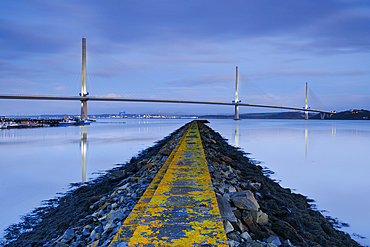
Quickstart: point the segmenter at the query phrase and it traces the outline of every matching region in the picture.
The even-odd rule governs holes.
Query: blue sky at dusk
[[[137,98],[170,99],[232,102],[235,92],[235,66],[239,67],[240,85],[239,98],[245,103],[277,105],[303,107],[305,102],[305,82],[309,83],[309,107],[324,110],[370,109],[370,1],[311,1],[284,0],[280,1],[220,1],[216,0],[194,1],[74,1],[31,0],[27,1],[1,1],[0,9],[0,94],[77,96],[81,89],[81,37],[87,38],[87,79],[89,96]],[[88,102],[88,114],[127,112],[125,113],[182,113],[186,114],[233,113],[233,107],[228,106],[180,105],[169,104]],[[80,102],[8,100],[0,99],[0,115],[69,114],[79,114]],[[241,113],[275,111],[270,109],[241,107]]]

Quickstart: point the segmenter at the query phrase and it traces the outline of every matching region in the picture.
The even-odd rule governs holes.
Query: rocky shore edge
[[[242,151],[228,144],[219,133],[215,132],[201,121],[197,120],[206,157],[229,244],[229,246],[247,247],[252,246],[361,246],[347,234],[338,230],[339,223],[330,217],[325,217],[315,209],[313,201],[302,195],[294,193],[289,189],[283,188],[277,183],[269,178],[261,166],[253,164]],[[71,184],[72,188],[66,193],[56,198],[44,202],[43,206],[35,209],[24,217],[22,222],[10,226],[6,231],[4,246],[45,246],[49,247],[86,246],[93,247],[108,246],[121,225],[165,161],[189,125],[188,123],[182,127],[133,158],[128,163],[120,165],[92,181],[82,184]],[[126,246],[122,244],[116,246]]]

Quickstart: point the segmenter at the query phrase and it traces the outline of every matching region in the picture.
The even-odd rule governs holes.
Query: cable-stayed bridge
[[[259,107],[281,109],[304,111],[306,114],[306,121],[308,118],[308,112],[315,112],[320,113],[322,118],[324,118],[326,114],[332,114],[336,111],[330,111],[315,109],[310,109],[307,102],[308,96],[308,88],[306,82],[306,102],[305,107],[295,107],[274,105],[260,104],[255,104],[241,103],[238,96],[238,86],[239,82],[238,67],[236,67],[236,79],[235,96],[235,100],[231,102],[203,101],[189,100],[179,100],[159,99],[137,98],[109,97],[97,97],[89,96],[89,93],[87,92],[86,77],[86,40],[84,37],[82,40],[82,86],[80,96],[51,96],[29,95],[0,94],[0,99],[12,99],[35,100],[61,100],[76,101],[76,100],[81,102],[81,119],[85,120],[88,118],[87,113],[87,101],[107,101],[130,102],[141,102],[164,103],[194,104],[213,105],[225,105],[234,106],[235,110],[235,115],[234,119],[237,120],[239,119],[239,106]]]

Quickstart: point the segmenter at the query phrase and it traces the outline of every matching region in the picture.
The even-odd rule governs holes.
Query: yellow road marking
[[[217,202],[213,188],[198,129],[197,122],[193,121],[187,131],[183,136],[160,171],[162,175],[157,175],[129,216],[127,217],[120,230],[110,245],[110,247],[116,246],[120,241],[129,241],[128,246],[200,246],[204,244],[210,244],[214,246],[228,246],[228,245]]]

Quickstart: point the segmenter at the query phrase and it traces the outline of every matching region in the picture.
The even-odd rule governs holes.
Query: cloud
[[[286,37],[292,37],[292,42],[286,40],[276,46],[283,46],[287,49],[314,50],[330,50],[339,52],[363,49],[369,51],[370,37],[368,30],[370,22],[370,6],[366,2],[316,1],[296,1],[292,0],[274,1],[244,1],[240,0],[229,2],[219,0],[191,1],[174,2],[169,0],[159,1],[144,0],[139,2],[131,1],[110,1],[110,5],[100,1],[68,1],[60,2],[40,0],[22,1],[18,5],[11,2],[5,3],[0,20],[0,38],[2,43],[0,54],[9,59],[26,56],[35,53],[58,53],[71,49],[77,37],[85,36],[91,38],[101,46],[104,51],[114,53],[117,47],[127,52],[135,44],[147,45],[159,42],[169,45],[175,45],[186,40],[206,41],[210,43],[242,39],[252,39]],[[199,57],[182,59],[186,62],[224,62],[224,57],[219,56],[212,59]],[[306,40],[306,42],[296,42],[300,40]]]
[[[80,90],[81,64],[81,36],[88,39],[88,77],[90,94],[137,96],[142,98],[201,99],[232,101],[235,82],[235,65],[249,77],[243,82],[254,82],[265,90],[253,90],[256,103],[280,102],[284,105],[297,102],[277,98],[297,85],[303,77],[314,77],[320,92],[331,92],[335,95],[345,92],[357,95],[369,89],[367,59],[370,49],[370,5],[367,1],[307,0],[256,1],[248,0],[223,1],[219,0],[190,1],[123,1],[113,0],[108,3],[98,0],[85,1],[79,0],[54,1],[44,0],[3,1],[0,13],[0,79],[17,78],[20,85],[28,83],[26,88],[11,88],[12,92],[39,93],[35,90],[53,89],[62,94],[64,86],[75,94]],[[8,82],[1,79],[0,87],[5,88]],[[69,81],[76,84],[74,90],[67,85]],[[121,62],[109,60],[117,57]]]
[[[57,91],[65,90],[66,87],[64,86],[60,86],[52,88]]]
[[[343,110],[354,109],[370,109],[370,95],[358,94],[333,94],[329,95],[321,95],[320,99],[322,100],[323,104],[332,110],[343,111]]]
[[[308,29],[308,33],[314,38],[310,45],[317,47],[323,47],[329,50],[340,52],[352,52],[360,50],[369,50],[370,46],[369,42],[370,38],[369,30],[370,22],[370,5],[365,3],[360,6],[356,6],[356,4],[340,10],[332,14],[326,16],[312,23]]]
[[[159,2],[147,0],[138,2],[120,1],[114,1],[108,4],[93,0],[93,8],[100,11],[95,11],[102,21],[97,24],[96,28],[108,39],[116,43],[155,42],[159,40],[167,43],[178,42],[184,39],[205,40],[211,40],[216,41],[245,38],[253,38],[287,36],[292,36],[296,39],[305,39],[310,41],[305,49],[322,48],[332,48],[359,47],[369,49],[366,45],[369,40],[368,34],[369,15],[366,11],[370,7],[364,2],[316,1],[295,1],[291,0],[279,1],[235,1],[231,2],[219,1],[185,1],[181,2],[163,1]]]
[[[0,37],[2,45],[0,49],[0,55],[8,59],[16,59],[30,56],[36,54],[40,54],[60,53],[70,48],[73,44],[74,37],[80,37],[78,29],[82,29],[83,17],[77,13],[86,13],[89,7],[85,5],[82,12],[82,6],[76,2],[70,4],[39,0],[33,1],[20,1],[15,4],[10,2],[2,3],[2,8],[0,22]]]
[[[260,78],[261,77],[267,78],[284,77],[292,77],[303,76],[308,77],[306,76],[315,77],[322,77],[343,76],[349,76],[366,75],[370,74],[370,72],[369,71],[357,70],[351,70],[339,71],[317,70],[294,70],[290,71],[284,70],[280,70],[282,71],[277,71],[265,72],[262,74],[257,73],[255,74],[251,74],[250,77],[254,77],[255,76]]]
[[[177,85],[177,86],[186,87],[191,87],[200,85],[204,84],[211,85],[217,84],[221,85],[225,85],[226,83],[230,85],[230,82],[235,81],[235,76],[234,79],[231,75],[225,74],[204,74],[202,75],[186,77],[168,81],[166,81],[166,84]]]

